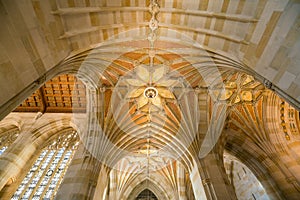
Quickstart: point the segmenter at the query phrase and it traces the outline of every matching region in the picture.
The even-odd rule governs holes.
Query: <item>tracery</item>
[[[69,165],[78,146],[79,142],[79,137],[77,131],[67,131],[59,134],[54,138],[48,142],[42,150],[40,154],[23,180],[15,193],[12,197],[13,200],[20,199],[53,199],[66,172]]]

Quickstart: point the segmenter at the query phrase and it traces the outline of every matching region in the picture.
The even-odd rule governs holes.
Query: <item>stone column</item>
[[[237,198],[233,187],[230,183],[227,177],[225,169],[222,161],[218,159],[217,155],[213,151],[205,157],[197,161],[198,171],[192,174],[198,174],[198,177],[191,177],[192,182],[195,193],[195,199],[202,199],[202,193],[195,191],[196,185],[202,185],[206,195],[206,199],[211,200],[221,200],[225,199],[232,200],[237,200]],[[201,198],[198,197],[199,194],[201,194]],[[201,179],[201,184],[200,183],[199,176]]]
[[[110,183],[109,188],[110,186],[109,196],[109,200],[119,199],[116,197],[118,196],[117,192],[118,194],[117,187],[117,171],[114,169],[113,169],[110,174]],[[121,172],[120,172],[118,173],[123,173]]]
[[[212,199],[205,196],[207,196],[206,194],[210,195],[209,194],[209,192],[206,192],[202,183],[200,173],[197,164],[194,164],[194,166],[190,173],[190,178],[192,185],[195,199],[198,200],[203,200]]]
[[[2,190],[5,185],[12,180],[15,179],[22,170],[26,164],[26,163],[30,161],[31,158],[34,154],[36,150],[36,146],[32,141],[32,136],[30,132],[25,132],[27,133],[22,132],[24,133],[20,133],[20,135],[14,143],[8,147],[6,151],[1,155],[0,160],[0,190]]]
[[[178,192],[179,200],[185,200],[187,199],[186,194],[185,177],[185,170],[182,164],[178,161],[177,162],[177,171],[176,169],[177,175],[177,182]]]
[[[109,185],[109,172],[110,170],[106,167],[102,167],[100,171],[95,192],[93,199],[96,200],[108,200],[108,190],[110,190]]]
[[[102,199],[104,194],[108,179],[108,174],[106,173],[106,169],[104,165],[97,159],[92,156],[89,152],[88,153],[82,144],[80,144],[78,149],[69,167],[62,183],[60,187],[56,196],[56,199],[67,199],[74,200],[93,199],[95,194],[100,196],[94,199]],[[99,181],[97,180],[99,176]]]
[[[197,134],[198,139],[195,143],[195,148],[193,159],[194,164],[190,172],[190,177],[194,192],[195,198],[198,200],[202,199],[215,200],[221,200],[225,199],[229,200],[233,199],[237,199],[233,188],[228,181],[223,163],[218,152],[222,153],[222,149],[223,143],[218,141],[222,138],[221,136],[227,114],[227,105],[226,103],[213,98],[209,98],[208,91],[202,90],[198,92],[199,119],[198,136]]]

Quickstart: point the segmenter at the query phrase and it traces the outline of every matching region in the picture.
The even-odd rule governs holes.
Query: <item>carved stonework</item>
[[[272,89],[272,82],[268,81],[270,80],[265,79],[263,83],[266,88],[268,89]]]

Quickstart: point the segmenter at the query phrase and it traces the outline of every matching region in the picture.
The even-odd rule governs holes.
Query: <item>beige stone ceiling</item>
[[[148,25],[151,15],[148,10],[149,1],[126,0],[104,0],[94,1],[90,0],[30,1],[25,0],[21,2],[15,1],[2,1],[1,6],[1,17],[3,24],[1,31],[1,75],[0,84],[2,93],[0,102],[4,110],[12,110],[19,104],[22,97],[18,100],[14,99],[22,91],[28,95],[32,92],[24,92],[35,86],[34,82],[38,84],[50,78],[45,73],[59,63],[70,54],[77,53],[104,44],[108,39],[112,43],[119,41],[139,41],[141,47],[148,47],[148,44],[140,41],[146,39],[149,32]],[[184,0],[158,1],[161,10],[157,16],[159,22],[158,41],[172,41],[174,45],[189,45],[193,44],[229,57],[241,62],[261,76],[260,81],[265,78],[273,83],[273,87],[284,96],[288,95],[289,101],[299,108],[300,88],[300,72],[298,55],[299,49],[299,4],[295,1],[255,0],[251,1],[237,0],[230,1],[226,0],[196,0],[192,1]],[[168,46],[161,47],[167,51]]]
[[[176,41],[184,41],[187,37],[206,48],[223,53],[228,53],[235,58],[240,60],[253,69],[278,86],[282,89],[287,90],[288,94],[297,99],[300,95],[299,82],[299,67],[296,67],[299,62],[296,54],[291,52],[299,50],[296,44],[299,39],[298,25],[299,21],[299,5],[286,1],[241,1],[237,0],[233,1],[221,1],[197,0],[193,1],[183,0],[177,0],[173,1],[157,1],[160,5],[160,11],[157,17],[159,24],[159,36],[162,41],[164,37]],[[59,36],[63,40],[68,40],[73,50],[86,48],[90,44],[97,44],[111,38],[136,38],[143,37],[147,32],[148,23],[151,16],[148,10],[149,1],[103,1],[97,2],[87,1],[83,2],[79,1],[70,1],[66,2],[60,2],[57,9],[51,13],[60,17],[64,25],[63,33]],[[284,10],[286,13],[282,14]]]
[[[300,5],[299,1],[271,0],[178,0],[158,1],[160,9],[157,19],[159,23],[154,48],[151,48],[148,40],[150,15],[148,6],[151,1],[133,0],[76,0],[46,1],[12,0],[0,2],[0,17],[3,23],[0,33],[1,42],[0,49],[0,101],[2,117],[11,111],[37,89],[45,83],[38,93],[49,92],[49,102],[53,104],[57,112],[66,111],[57,105],[59,100],[54,94],[58,91],[63,102],[63,90],[53,88],[55,83],[61,88],[75,84],[68,79],[65,83],[61,78],[51,79],[62,73],[75,74],[90,90],[86,94],[90,99],[87,108],[92,120],[99,120],[106,135],[114,145],[134,153],[127,157],[110,150],[110,144],[104,142],[100,150],[107,153],[107,157],[114,162],[121,158],[120,162],[144,162],[145,154],[154,154],[172,141],[177,140],[154,159],[152,167],[169,162],[170,158],[176,158],[176,151],[185,152],[184,146],[190,145],[190,138],[201,141],[191,135],[198,127],[193,121],[197,115],[197,110],[187,110],[197,104],[191,100],[193,96],[179,98],[181,89],[190,89],[200,96],[209,89],[211,102],[199,106],[199,110],[211,116],[215,114],[210,107],[216,100],[229,106],[224,132],[229,129],[227,147],[242,158],[255,154],[254,158],[267,166],[267,157],[278,152],[289,152],[293,146],[299,147],[296,141],[299,137],[299,113],[264,86],[274,90],[299,109],[300,92],[299,27],[299,11]],[[154,63],[156,67],[152,73],[158,92],[158,98],[150,100],[144,98],[143,91],[149,84],[149,76],[144,71],[150,63],[151,51],[155,54]],[[30,97],[19,107],[19,111],[38,109],[37,93]],[[199,149],[195,141],[189,151],[196,154]],[[189,155],[184,155],[184,165],[188,166]],[[167,168],[162,168],[160,173],[173,172]],[[281,181],[281,177],[274,174],[275,179]],[[85,105],[84,98],[77,102]],[[297,162],[292,161],[297,171]],[[112,102],[113,95],[119,96]],[[133,172],[138,165],[132,165]],[[300,157],[296,150],[293,155]],[[218,75],[213,74],[217,68]],[[94,113],[98,118],[92,118]],[[114,93],[113,88],[119,89]],[[71,98],[69,93],[66,98]],[[127,92],[123,91],[124,86]]]
[[[265,78],[274,81],[260,69],[273,68],[266,62],[266,57],[270,60],[273,54],[277,52],[276,48],[268,49],[273,44],[273,39],[279,33],[287,35],[282,42],[275,43],[280,46],[285,45],[287,51],[294,47],[292,41],[298,38],[297,34],[293,34],[297,25],[297,3],[293,6],[293,2],[281,1],[198,1],[158,1],[160,6],[157,18],[159,27],[155,44],[155,64],[165,65],[179,73],[171,78],[184,77],[192,89],[209,87],[215,99],[228,102],[233,105],[243,102],[257,102],[265,90],[264,86],[255,79],[263,82]],[[18,70],[19,74],[14,76],[16,80],[15,88],[10,90],[6,89],[9,98],[18,93],[22,85],[30,85],[35,79],[34,87],[50,78],[45,72],[51,69],[63,67],[67,65],[72,66],[75,73],[78,68],[74,67],[83,63],[94,64],[93,60],[101,59],[101,65],[105,65],[97,82],[103,87],[115,87],[121,77],[141,64],[149,65],[149,41],[148,41],[150,14],[148,6],[151,1],[84,1],[33,1],[28,4],[23,3],[15,4],[6,2],[2,3],[3,11],[2,16],[5,20],[4,30],[7,34],[3,39],[10,39],[15,42],[11,45],[3,42],[1,47],[7,47],[2,51],[3,65],[7,70],[7,76],[13,75]],[[172,123],[181,119],[180,112],[172,102],[172,92],[165,90],[166,95],[158,102],[150,102],[155,105],[157,109],[165,110],[170,121],[168,129],[170,133],[178,131],[177,125]],[[289,87],[285,92],[291,96],[290,100],[297,104],[298,92],[297,80],[289,75],[289,67],[278,71],[276,75],[279,83]],[[131,102],[138,102],[137,106],[133,103],[128,106],[133,116],[136,110],[146,113],[150,109],[147,102],[142,102],[142,95],[138,92],[132,95]],[[211,71],[207,69],[211,60],[218,69],[220,83],[212,86],[208,83],[214,83],[214,77],[210,77]],[[139,114],[132,117],[137,124],[142,124],[147,121],[149,117]],[[3,77],[1,86],[10,82]],[[239,69],[252,75],[238,74]],[[298,76],[299,71],[293,68],[293,75]],[[224,84],[226,88],[226,93],[220,93]],[[289,76],[287,80],[282,80],[279,76]],[[288,25],[284,23],[288,17],[291,21]],[[106,91],[107,99],[113,94]],[[288,58],[292,59],[297,55],[291,54]],[[20,37],[13,37],[15,33],[19,33]],[[285,39],[289,42],[289,47],[284,43]],[[145,85],[140,85],[140,91],[144,89]],[[267,73],[276,73],[268,69]],[[163,94],[163,85],[159,93]],[[13,59],[20,54],[23,54],[17,59]],[[282,15],[283,11],[291,13]],[[6,98],[1,98],[4,104]],[[267,50],[269,56],[264,55]],[[204,70],[199,73],[200,68]],[[164,98],[168,100],[166,104]]]

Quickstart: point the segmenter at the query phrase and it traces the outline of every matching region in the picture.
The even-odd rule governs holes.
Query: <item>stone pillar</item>
[[[56,199],[64,199],[69,200],[67,199],[74,200],[93,199],[95,194],[100,196],[94,199],[102,199],[105,191],[107,180],[108,182],[108,176],[105,172],[105,167],[98,159],[94,158],[91,154],[87,152],[82,143],[78,148],[61,185],[56,196]],[[97,184],[99,181],[102,183]],[[99,177],[100,173],[102,177]],[[100,180],[98,181],[98,177]]]
[[[105,167],[102,167],[100,171],[94,196],[93,200],[108,200],[108,190],[110,189],[109,186],[109,169]]]
[[[110,186],[109,196],[109,200],[119,199],[117,197],[117,171],[113,169],[110,174],[110,183],[109,188]],[[118,172],[121,173],[123,172]]]
[[[177,171],[176,169],[177,175],[177,182],[178,192],[179,200],[185,200],[187,199],[186,194],[185,177],[185,170],[182,164],[178,161],[177,162]]]
[[[190,173],[190,178],[193,189],[195,199],[198,200],[204,200],[211,199],[206,197],[207,196],[206,193],[207,193],[204,189],[204,187],[201,180],[202,180],[200,174],[197,164],[194,164],[194,166]]]
[[[32,137],[30,132],[25,132],[27,133],[22,132],[24,133],[20,133],[20,135],[14,143],[1,155],[0,160],[0,190],[2,190],[5,185],[16,177],[18,177],[18,175],[23,169],[27,162],[29,162],[31,158],[34,154],[36,150],[36,146],[32,141]]]
[[[220,97],[210,98],[208,91],[204,90],[200,90],[198,93],[199,119],[198,136],[197,134],[198,139],[195,143],[194,148],[195,149],[193,159],[194,164],[190,172],[190,177],[194,192],[195,198],[198,200],[202,199],[215,200],[220,200],[227,199],[225,200],[237,199],[233,188],[228,181],[223,163],[219,154],[222,153],[223,145],[222,140],[220,143],[222,133],[227,115],[227,103],[216,99]],[[222,92],[221,88],[219,92]]]
[[[227,177],[225,169],[223,163],[214,152],[210,152],[207,156],[203,158],[198,160],[198,172],[201,179],[202,184],[206,195],[206,199],[211,200],[221,200],[225,199],[232,200],[237,200],[237,198],[233,187],[230,183]],[[195,181],[191,179],[192,180],[192,184],[196,182]],[[201,199],[196,197],[196,191],[195,194],[196,199]]]

